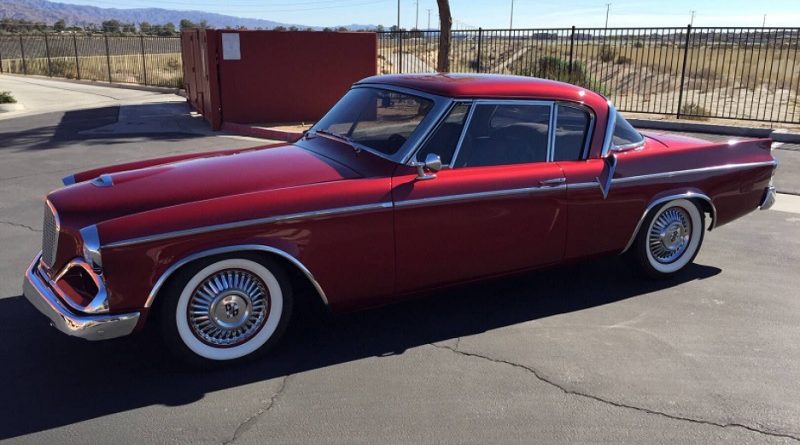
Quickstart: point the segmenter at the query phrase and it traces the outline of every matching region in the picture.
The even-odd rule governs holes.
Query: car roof
[[[359,81],[355,85],[381,84],[407,88],[445,97],[460,98],[503,98],[560,100],[583,103],[596,110],[603,109],[608,100],[602,96],[585,88],[567,83],[531,77],[508,75],[456,73],[427,73],[425,74],[403,74],[372,76]]]

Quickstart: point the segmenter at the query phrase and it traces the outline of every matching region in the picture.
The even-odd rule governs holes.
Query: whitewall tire
[[[650,212],[640,228],[634,248],[641,269],[648,275],[655,278],[664,278],[679,272],[692,262],[698,253],[704,237],[705,223],[704,215],[694,202],[684,199],[678,199],[666,203]]]
[[[181,270],[165,289],[160,314],[163,335],[167,346],[181,358],[193,364],[208,364],[218,362],[228,362],[261,354],[271,347],[280,337],[285,329],[291,316],[292,302],[291,288],[284,272],[278,263],[257,256],[243,254],[236,257],[229,256],[203,260]]]

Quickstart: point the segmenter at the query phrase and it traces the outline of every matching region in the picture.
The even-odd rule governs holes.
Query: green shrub
[[[17,102],[15,98],[12,95],[10,91],[4,91],[0,92],[0,104],[16,103]]]

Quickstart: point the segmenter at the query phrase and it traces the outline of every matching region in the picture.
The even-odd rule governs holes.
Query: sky
[[[691,11],[695,11],[694,26],[761,26],[766,15],[766,26],[798,26],[800,22],[800,0],[638,0],[513,0],[514,6],[513,28],[580,27],[601,27],[605,25],[606,4],[611,2],[608,27],[686,26],[691,20]],[[243,17],[258,18],[281,22],[317,26],[357,24],[382,24],[387,27],[397,23],[397,0],[125,0],[53,0],[59,2],[118,8],[133,8],[154,7],[179,10],[199,10]],[[451,8],[455,28],[509,28],[512,0],[450,0]],[[400,0],[400,19],[402,28],[412,28],[418,23],[421,29],[427,28],[429,8],[432,28],[438,20],[436,0]]]

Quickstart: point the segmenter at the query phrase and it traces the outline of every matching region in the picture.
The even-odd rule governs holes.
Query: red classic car
[[[552,81],[512,76],[438,74],[370,77],[359,82],[297,142],[249,149],[178,156],[95,169],[64,178],[65,187],[48,195],[44,207],[43,245],[26,274],[23,294],[64,333],[92,340],[120,337],[141,329],[153,314],[167,344],[177,354],[195,363],[233,360],[265,351],[278,340],[291,318],[294,288],[308,285],[331,310],[341,311],[379,305],[430,289],[600,255],[629,254],[649,276],[662,277],[677,273],[697,256],[706,227],[710,230],[774,202],[771,179],[776,167],[769,138],[716,144],[692,138],[636,131],[603,96],[580,87]]]

